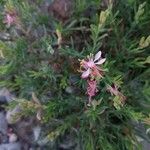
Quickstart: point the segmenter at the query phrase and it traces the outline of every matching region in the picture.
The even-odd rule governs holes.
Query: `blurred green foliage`
[[[36,2],[28,0],[0,0],[0,6],[0,21],[0,86],[9,88],[16,93],[18,99],[31,99],[31,93],[35,92],[40,101],[43,106],[43,123],[49,123],[53,130],[47,131],[47,137],[51,140],[56,140],[61,136],[69,132],[73,132],[81,150],[93,150],[97,149],[106,150],[124,150],[141,149],[136,143],[138,143],[134,129],[134,127],[131,122],[138,121],[144,122],[144,120],[149,118],[150,108],[150,90],[149,85],[150,79],[149,59],[150,37],[149,31],[150,27],[150,4],[149,0],[112,0],[108,6],[106,0],[75,0],[74,9],[72,17],[67,20],[67,22],[63,23],[46,13],[41,9],[41,5],[45,0]],[[87,97],[85,93],[86,87],[85,83],[80,77],[78,59],[82,59],[91,53],[95,54],[100,49],[107,59],[104,68],[106,71],[106,75],[99,85],[100,92],[96,97],[91,107],[86,106]],[[117,83],[121,88],[122,93],[127,97],[126,103],[123,108],[116,109],[111,104],[114,97],[110,96],[104,87],[107,81],[110,84]],[[3,22],[6,8],[10,6],[17,11],[17,14],[20,21],[18,25],[13,25],[8,29]],[[63,41],[61,48],[58,48],[58,39],[56,30],[60,30]],[[6,33],[10,36],[8,40],[6,37]],[[67,92],[71,87],[73,91]],[[57,126],[54,124],[58,120]],[[117,96],[114,100],[117,102]],[[27,107],[24,113],[28,111]],[[101,101],[99,105],[98,101]]]

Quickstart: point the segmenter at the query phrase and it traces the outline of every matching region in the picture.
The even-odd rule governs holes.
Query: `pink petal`
[[[87,66],[91,68],[95,66],[94,62],[91,58],[91,60],[88,61],[90,62],[87,62]]]
[[[102,52],[100,50],[95,56],[94,62],[98,60],[99,59],[100,59]]]
[[[7,23],[8,27],[9,26],[14,22],[14,19],[11,15],[7,14],[5,18],[5,21],[3,22]]]
[[[7,19],[9,22],[13,22],[13,17],[11,17],[8,13],[7,18]]]
[[[104,63],[106,60],[106,58],[104,58],[102,59],[96,63],[95,64],[99,65]]]
[[[91,80],[86,81],[88,82],[87,93],[90,97],[95,96],[95,95],[98,91],[97,87],[97,83],[96,80],[91,81]]]
[[[81,77],[84,78],[86,78],[90,75],[91,71],[89,68],[88,70],[83,72]]]

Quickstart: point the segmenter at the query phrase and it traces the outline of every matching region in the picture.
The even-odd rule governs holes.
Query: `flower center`
[[[93,60],[89,60],[87,63],[87,65],[89,68],[93,68],[95,65],[95,64]]]

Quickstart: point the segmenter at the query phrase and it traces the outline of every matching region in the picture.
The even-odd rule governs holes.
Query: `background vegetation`
[[[1,0],[0,3],[0,63],[0,87],[6,87],[16,94],[17,99],[16,102],[21,104],[24,111],[22,115],[37,115],[40,122],[46,126],[46,136],[49,140],[58,142],[62,140],[64,136],[71,135],[80,150],[93,150],[97,149],[104,150],[125,150],[140,149],[141,147],[136,135],[144,137],[141,133],[135,130],[134,124],[140,122],[148,129],[150,124],[150,95],[149,78],[150,72],[149,68],[150,58],[149,54],[150,42],[150,4],[149,0],[118,0],[109,2],[101,0],[77,0],[73,1],[73,7],[69,6],[73,10],[68,12],[69,16],[62,17],[59,13],[51,15],[52,8],[45,6],[44,0],[31,1],[29,0]],[[105,74],[98,84],[99,91],[95,97],[91,106],[87,106],[86,81],[81,78],[81,73],[78,71],[80,67],[79,59],[85,59],[91,53],[95,55],[100,49],[102,52],[102,57],[106,57],[106,61],[103,67]],[[119,105],[119,101],[116,96],[111,96],[105,88],[108,83],[118,85],[120,90],[127,99],[123,107]],[[8,26],[4,21],[5,15],[10,12],[15,12],[16,22]],[[48,0],[46,4],[51,5]]]

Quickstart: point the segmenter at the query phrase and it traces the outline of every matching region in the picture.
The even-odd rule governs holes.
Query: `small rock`
[[[150,148],[150,143],[145,140],[142,142],[142,144],[143,150],[149,150]]]
[[[67,87],[66,87],[65,91],[67,92],[65,93],[72,94],[74,92],[73,88],[69,86]]]
[[[6,98],[4,97],[6,96],[0,96],[0,111],[4,111],[4,109],[3,104],[4,106],[7,102]]]
[[[21,150],[21,144],[18,142],[14,143],[2,144],[0,146],[0,150]]]
[[[0,105],[6,104],[7,102],[7,100],[5,96],[1,96],[0,94]]]
[[[7,125],[8,127],[7,123],[4,112],[0,112],[0,132],[5,135],[6,133],[7,135]]]
[[[73,74],[72,73],[69,77],[70,84],[75,85],[77,85],[75,84],[79,81],[79,77],[77,75]]]
[[[0,90],[0,102],[3,103],[8,103],[12,101],[14,97],[8,90],[9,89],[4,88]]]
[[[10,34],[8,33],[0,32],[0,40],[6,41],[7,39],[7,41],[11,39],[10,36]]]
[[[37,123],[36,119],[33,117],[29,117],[27,118],[21,119],[20,121],[16,123],[14,128],[13,128],[18,137],[21,142],[26,143],[29,145],[35,144],[35,141],[38,137],[40,133],[39,134],[40,127],[36,127],[38,126]]]
[[[12,94],[5,88],[1,88],[3,89],[0,89],[0,111],[4,111],[4,109],[3,105],[4,105],[10,102],[13,98]]]
[[[11,133],[10,135],[9,133],[9,143],[12,143],[16,142],[18,138],[16,134],[15,133]]]
[[[34,140],[35,141],[37,141],[40,135],[41,131],[41,127],[39,126],[37,126],[33,128]]]

